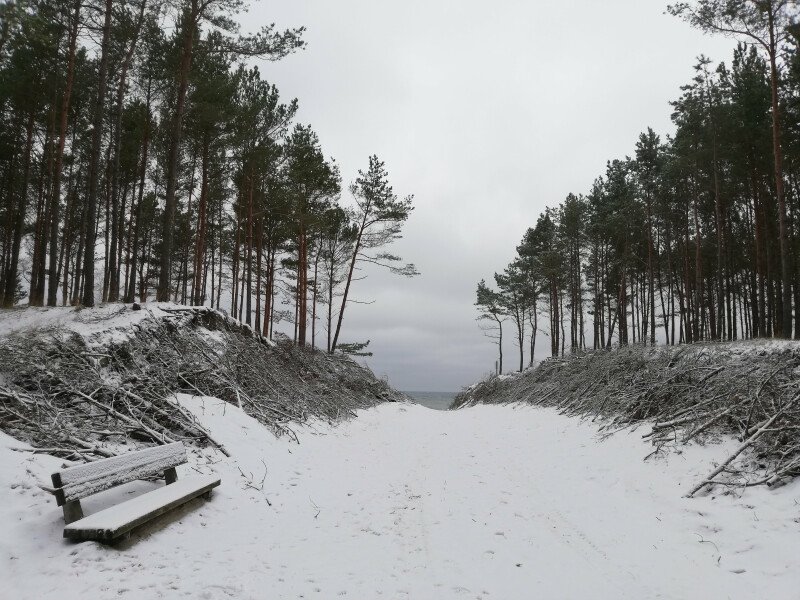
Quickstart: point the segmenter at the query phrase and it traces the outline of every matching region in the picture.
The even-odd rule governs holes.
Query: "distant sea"
[[[415,391],[405,391],[405,393],[418,403],[428,408],[439,410],[447,410],[458,392],[437,392]]]

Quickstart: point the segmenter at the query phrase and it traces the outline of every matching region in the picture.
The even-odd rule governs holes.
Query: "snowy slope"
[[[728,446],[690,446],[657,462],[639,460],[649,451],[637,432],[622,433],[598,443],[595,427],[544,408],[483,406],[447,414],[412,405],[389,404],[358,412],[358,418],[335,427],[315,421],[297,429],[300,444],[279,438],[235,407],[214,398],[179,398],[230,451],[230,459],[210,449],[191,452],[191,463],[178,473],[218,473],[223,481],[209,502],[199,501],[135,533],[130,541],[119,547],[63,542],[61,514],[53,499],[35,486],[61,463],[56,458],[9,450],[22,445],[5,436],[0,441],[0,513],[5,533],[0,538],[0,594],[4,598],[339,598],[482,599],[575,598],[772,598],[797,599],[800,586],[800,512],[797,482],[776,490],[750,489],[739,495],[682,499],[682,492],[706,470],[708,461],[726,456]],[[156,483],[136,483],[98,495],[84,504],[87,514]]]

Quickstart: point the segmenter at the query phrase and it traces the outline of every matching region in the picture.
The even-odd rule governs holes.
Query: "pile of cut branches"
[[[456,397],[453,409],[480,403],[509,403],[522,402],[558,408],[562,413],[597,420],[606,433],[646,423],[653,427],[643,436],[654,445],[653,456],[665,451],[668,446],[706,440],[719,435],[735,435],[740,442],[735,451],[692,489],[690,496],[717,485],[736,487],[764,484],[774,486],[800,474],[800,344],[791,342],[754,341],[669,347],[629,347],[606,351],[593,352],[562,359],[550,359],[521,374],[489,378]]]
[[[94,322],[93,329],[101,333],[86,336],[66,327],[22,331],[0,340],[0,429],[44,452],[72,459],[90,460],[114,454],[116,448],[131,441],[145,445],[183,441],[188,444],[214,445],[225,451],[190,413],[175,400],[176,393],[217,397],[236,405],[278,434],[294,435],[289,425],[315,417],[333,421],[351,416],[355,410],[384,402],[406,398],[347,357],[296,348],[290,343],[273,343],[219,312],[205,308],[162,307],[131,325],[123,324],[120,334],[111,336]],[[118,312],[107,317],[109,330],[119,329]],[[85,309],[81,318],[93,318],[93,313]]]

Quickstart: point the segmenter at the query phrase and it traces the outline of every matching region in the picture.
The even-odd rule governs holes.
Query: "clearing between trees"
[[[13,598],[264,598],[461,598],[795,598],[799,583],[798,482],[781,475],[782,486],[715,486],[691,499],[684,496],[740,447],[722,417],[673,451],[652,454],[651,437],[666,451],[665,427],[650,435],[660,404],[685,402],[679,388],[696,397],[695,412],[719,410],[704,395],[724,381],[742,403],[757,397],[764,407],[753,409],[752,426],[761,429],[773,404],[780,416],[740,456],[752,461],[762,454],[771,478],[778,474],[773,426],[790,427],[794,350],[789,344],[747,345],[726,357],[731,377],[706,367],[723,356],[716,347],[685,347],[682,355],[639,349],[547,363],[528,373],[478,385],[459,401],[467,409],[440,413],[413,404],[349,359],[273,344],[217,311],[155,304],[139,311],[113,306],[83,311],[42,309],[3,313],[0,457],[0,519],[8,526],[0,542],[0,580]],[[130,539],[116,545],[64,542],[62,512],[46,489],[50,476],[68,461],[83,461],[178,440],[189,449],[189,463],[177,468],[179,477],[217,475],[224,481],[208,502],[194,501],[133,531]],[[137,480],[86,499],[87,515],[164,484]],[[607,406],[581,405],[587,397],[554,377],[558,371],[573,380],[579,371],[602,383]],[[654,372],[672,369],[672,396],[640,392]],[[563,386],[534,407],[523,401],[558,383]],[[614,364],[620,371],[604,381],[597,368]],[[673,423],[672,440],[697,429]],[[740,363],[753,371],[753,381],[742,376]],[[504,398],[515,402],[507,406],[486,405]],[[599,425],[572,415],[598,416]],[[737,479],[750,472],[737,462]]]

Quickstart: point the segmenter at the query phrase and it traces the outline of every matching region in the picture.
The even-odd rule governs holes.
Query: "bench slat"
[[[220,484],[221,480],[217,475],[211,475],[184,479],[142,495],[84,518],[66,526],[64,530],[64,537],[77,541],[86,540],[110,541],[123,535],[138,526],[156,517],[209,491]]]
[[[161,474],[167,469],[180,465],[187,461],[185,449],[180,441],[171,444],[149,448],[144,450],[126,453],[116,457],[108,458],[66,469],[52,475],[58,505],[62,506],[68,501],[80,499],[124,483]]]

